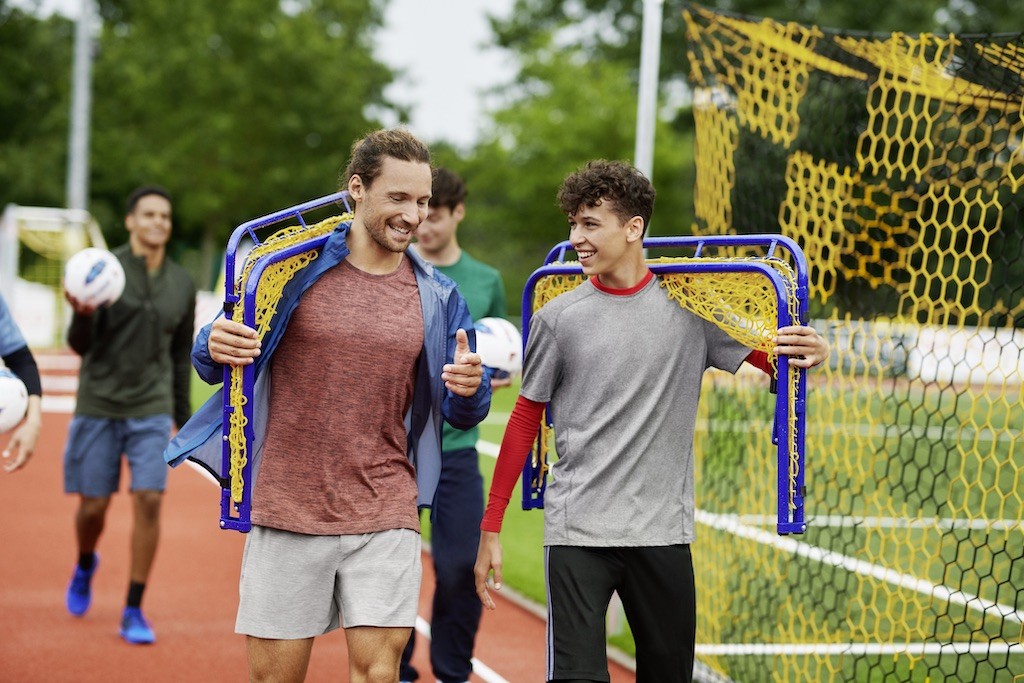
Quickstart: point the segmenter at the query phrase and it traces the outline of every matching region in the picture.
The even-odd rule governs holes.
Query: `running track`
[[[245,638],[232,633],[243,535],[218,529],[219,499],[217,487],[189,466],[171,470],[164,505],[161,543],[143,606],[158,635],[154,646],[128,646],[116,634],[127,585],[128,541],[131,511],[126,472],[122,476],[122,493],[114,497],[100,546],[101,564],[94,582],[93,606],[85,618],[70,617],[63,606],[64,592],[75,558],[73,523],[76,499],[63,493],[61,460],[69,418],[60,399],[62,371],[47,371],[44,359],[39,359],[48,380],[44,384],[48,398],[43,430],[36,454],[22,471],[0,476],[0,681],[18,683],[77,681],[81,683],[246,681]],[[475,652],[478,667],[471,680],[475,683],[530,683],[544,680],[544,622],[536,613],[498,596],[498,610],[485,613]],[[346,648],[341,630],[316,639],[307,680],[311,682],[347,680]],[[429,619],[432,572],[429,555],[425,554],[420,616]],[[414,661],[423,681],[431,682],[426,639],[420,635]],[[613,683],[635,683],[631,670],[612,662],[610,668]],[[65,381],[74,374],[65,370]]]

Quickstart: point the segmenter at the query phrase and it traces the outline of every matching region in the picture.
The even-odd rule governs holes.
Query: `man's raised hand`
[[[441,377],[447,389],[457,395],[465,397],[473,396],[480,386],[483,370],[481,358],[478,354],[471,351],[468,342],[468,336],[465,330],[460,328],[456,334],[456,348],[454,354],[453,363],[444,365]]]

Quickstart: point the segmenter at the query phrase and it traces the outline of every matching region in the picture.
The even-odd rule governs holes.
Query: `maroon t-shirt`
[[[387,275],[370,275],[344,261],[324,274],[304,295],[293,315],[272,360],[268,420],[264,453],[254,488],[252,520],[256,524],[310,535],[359,534],[399,528],[419,529],[415,472],[407,456],[404,417],[412,402],[416,365],[424,340],[422,312],[417,284],[410,260],[405,258],[397,270]]]

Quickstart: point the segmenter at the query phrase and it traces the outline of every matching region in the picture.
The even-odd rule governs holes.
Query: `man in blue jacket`
[[[400,655],[416,619],[421,570],[418,507],[432,504],[440,470],[442,421],[466,428],[479,424],[489,410],[490,388],[478,355],[470,350],[473,322],[455,284],[407,248],[427,214],[431,192],[431,165],[427,146],[403,130],[383,130],[355,142],[344,178],[355,207],[352,223],[341,223],[313,262],[298,272],[286,287],[270,330],[261,343],[255,330],[222,317],[202,330],[193,348],[193,362],[203,380],[221,382],[225,364],[237,366],[255,363],[254,420],[257,424],[252,505],[253,529],[245,540],[236,631],[246,635],[251,680],[303,680],[315,636],[342,626],[347,636],[351,681],[397,681]],[[188,457],[218,468],[221,402],[219,393],[182,429],[164,456],[173,466]]]

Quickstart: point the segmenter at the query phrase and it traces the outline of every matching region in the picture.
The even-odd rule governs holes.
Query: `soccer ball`
[[[123,292],[125,284],[125,276],[121,263],[111,252],[100,248],[90,247],[75,253],[67,262],[64,273],[64,286],[69,295],[83,305],[93,307],[107,306],[116,302]]]
[[[491,376],[501,379],[518,375],[522,369],[522,338],[518,329],[510,322],[503,318],[487,317],[477,321],[474,326],[476,331],[477,351],[481,356],[483,365],[491,369]]]
[[[28,403],[28,391],[20,378],[9,370],[0,368],[0,434],[9,431],[19,424],[25,416]]]

